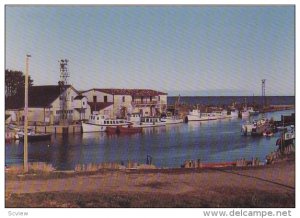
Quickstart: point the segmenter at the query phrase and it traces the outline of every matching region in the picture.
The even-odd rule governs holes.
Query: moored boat
[[[231,118],[237,118],[239,115],[239,111],[235,109],[236,110],[231,111],[230,114]]]
[[[259,120],[254,120],[252,123],[248,121],[242,125],[241,131],[243,134],[244,135],[263,135],[263,133],[267,131],[269,127],[269,121],[263,118]]]
[[[124,119],[112,119],[105,115],[93,114],[93,116],[92,114],[87,122],[82,123],[82,130],[84,133],[87,132],[101,132],[106,131],[106,128],[109,127],[113,127],[126,125],[131,124]]]
[[[142,127],[135,127],[131,125],[127,125],[129,126],[123,126],[117,127],[119,131],[119,133],[129,134],[134,133],[141,133],[142,131]]]
[[[28,137],[28,141],[47,141],[51,140],[51,135],[53,134],[49,133],[37,133],[32,130],[30,130],[27,135]],[[16,141],[17,140],[19,140],[23,141],[24,139],[24,135],[25,135],[23,131],[19,131],[15,136]]]
[[[135,127],[152,127],[165,126],[166,124],[164,121],[163,123],[159,117],[141,117],[141,120],[139,125],[132,125]]]
[[[132,127],[143,127],[141,128],[149,127],[153,127],[164,126],[167,124],[164,122],[162,122],[160,117],[142,117],[140,114],[136,113],[132,113],[134,114],[129,114],[128,117],[127,121],[132,124]]]
[[[161,121],[166,123],[166,125],[171,124],[178,124],[183,122],[183,119],[182,119],[177,116],[170,114],[172,113],[167,113],[165,117],[164,115],[161,119]]]
[[[109,134],[113,134],[118,133],[118,127],[116,126],[107,126],[105,132]]]
[[[200,110],[196,109],[195,109],[191,111],[190,111],[188,115],[186,116],[186,120],[189,121],[202,121],[215,120],[218,118],[214,115],[216,114],[208,113],[200,113]]]

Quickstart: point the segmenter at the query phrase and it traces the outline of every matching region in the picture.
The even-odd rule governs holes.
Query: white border
[[[158,217],[199,217],[203,216],[202,211],[206,209],[20,209],[7,209],[4,205],[4,192],[5,194],[4,185],[4,153],[5,149],[4,142],[4,138],[1,137],[3,143],[0,157],[1,161],[0,168],[1,172],[1,183],[2,181],[0,192],[2,195],[0,199],[1,211],[0,210],[1,217],[9,217],[8,211],[12,211],[16,212],[21,211],[30,213],[28,217],[71,217],[85,217],[89,216],[98,217],[121,217],[119,218],[128,217],[141,217],[145,218],[149,217],[153,218]],[[180,1],[176,0],[171,1],[159,0],[161,1],[145,0],[141,1],[135,0],[126,1],[112,0],[107,0],[99,2],[90,0],[82,1],[75,0],[71,1],[62,0],[57,3],[55,3],[43,0],[39,1],[26,1],[26,4],[49,4],[47,5],[55,4],[59,5],[78,4],[98,4],[100,3],[104,5],[121,4],[121,5],[128,4],[134,5],[147,4],[171,4],[169,5],[177,4],[181,5],[183,4],[196,5],[201,4],[208,5],[219,4],[217,5],[234,4],[241,5],[241,1],[221,1],[217,0],[207,1],[190,1],[192,0]],[[0,118],[2,135],[4,136],[4,68],[5,64],[4,53],[4,46],[2,46],[1,47],[1,64],[3,71],[1,78],[3,92],[1,96]],[[1,2],[0,18],[2,18],[2,22],[0,23],[1,31],[1,40],[4,44],[4,30],[5,16],[4,12],[6,4],[25,4],[25,1],[15,0],[5,0]],[[299,11],[297,7],[296,1],[276,1],[264,0],[263,5],[285,4],[296,5],[296,19]],[[250,5],[261,5],[261,1],[254,0],[256,1],[243,1],[243,4]],[[296,171],[296,190],[299,189],[298,183],[299,179],[298,173]],[[299,214],[297,209],[291,209],[293,217]],[[299,30],[299,18],[296,21],[296,30]],[[296,103],[299,102],[299,96],[296,88]],[[296,163],[296,169],[299,169],[299,160]],[[299,58],[296,54],[296,63],[299,63]],[[297,194],[296,202],[298,205],[299,199]],[[296,51],[299,46],[296,42]],[[298,107],[296,107],[296,112],[298,115]],[[233,209],[221,209],[229,211]],[[296,82],[298,82],[298,78],[296,75]],[[298,116],[296,116],[297,122],[298,125]],[[275,208],[270,210],[276,210]]]

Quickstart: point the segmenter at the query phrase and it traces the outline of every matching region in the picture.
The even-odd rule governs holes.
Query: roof
[[[28,107],[39,108],[41,108],[50,107],[53,101],[57,99],[60,95],[60,87],[57,85],[48,85],[46,86],[35,86],[29,87],[28,94]],[[18,108],[24,108],[24,98],[19,98],[19,99],[12,101],[6,102],[7,104],[7,108],[13,109]],[[71,85],[66,85],[67,88],[72,87]],[[77,92],[74,88],[73,89]]]
[[[74,100],[80,100],[84,98],[86,98],[86,96],[79,95],[75,97]]]
[[[95,102],[97,103],[92,102],[88,102],[88,103],[90,106],[92,111],[99,111],[104,109],[114,104],[112,103],[114,102]]]
[[[113,95],[123,95],[140,96],[154,96],[163,95],[167,95],[167,93],[162,92],[149,89],[118,89],[110,88],[108,89],[92,89],[82,92],[87,92],[93,90],[97,91],[102,92]]]

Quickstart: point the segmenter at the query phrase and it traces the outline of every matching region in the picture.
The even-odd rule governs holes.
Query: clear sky
[[[83,6],[38,6],[6,6],[5,22],[6,62],[6,69],[25,71],[25,56],[27,52],[33,56],[30,60],[30,73],[35,85],[49,85],[57,84],[59,77],[59,59],[69,59],[70,78],[69,83],[79,90],[94,88],[150,88],[168,92],[171,95],[261,95],[261,79],[266,79],[266,95],[294,95],[295,72],[295,12],[293,6],[241,6],[237,7],[217,6]]]

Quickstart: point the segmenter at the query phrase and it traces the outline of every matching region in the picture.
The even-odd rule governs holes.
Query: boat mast
[[[32,56],[28,54],[26,56],[26,62],[25,79],[25,98],[24,115],[24,173],[28,173],[28,80],[29,62],[29,58]]]

